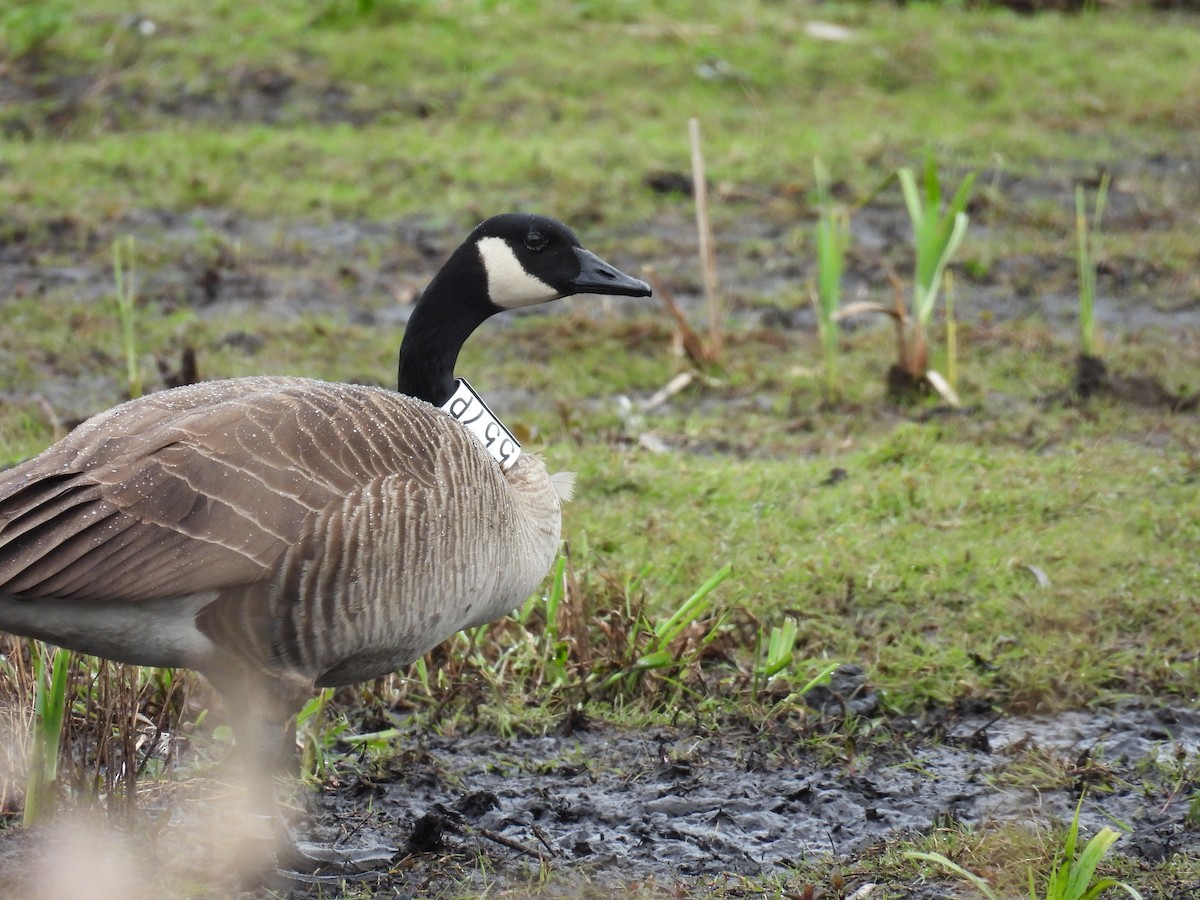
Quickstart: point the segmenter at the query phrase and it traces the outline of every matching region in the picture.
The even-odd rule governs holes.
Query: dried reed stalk
[[[694,331],[674,297],[672,292],[653,268],[644,266],[642,273],[651,285],[656,295],[662,298],[668,312],[676,323],[677,332],[685,353],[692,362],[698,365],[703,365],[713,361],[714,357],[711,345],[706,346],[703,340]]]
[[[723,311],[717,288],[717,269],[707,202],[707,186],[704,161],[701,148],[700,124],[698,119],[692,117],[689,121],[693,185],[699,241],[699,252],[709,329],[708,358],[716,361],[723,356]]]

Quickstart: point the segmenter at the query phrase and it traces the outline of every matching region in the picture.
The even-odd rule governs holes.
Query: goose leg
[[[238,667],[231,667],[218,674],[208,676],[223,698],[243,766],[242,775],[246,807],[243,823],[243,840],[238,842],[233,863],[244,883],[263,882],[278,868],[291,869],[304,861],[280,812],[276,789],[276,777],[286,771],[287,747],[290,725],[301,706],[305,692],[304,688],[266,679],[261,674]]]
[[[313,873],[323,868],[360,868],[390,860],[395,851],[385,847],[348,848],[296,843],[279,808],[275,781],[281,774],[295,778],[288,750],[295,716],[312,690],[311,685],[291,685],[278,681],[267,683],[253,675],[243,679],[222,678],[214,682],[224,697],[235,736],[244,758],[247,811],[244,842],[238,854],[237,866],[244,881],[262,880],[276,873]]]

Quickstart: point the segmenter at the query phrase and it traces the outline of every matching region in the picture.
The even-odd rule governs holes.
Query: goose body
[[[256,666],[266,677],[281,671],[314,687],[342,685],[383,675],[413,661],[451,633],[504,616],[535,589],[552,563],[559,542],[560,502],[540,459],[525,453],[506,474],[476,438],[431,404],[387,390],[296,378],[259,377],[198,384],[163,392],[95,416],[46,453],[5,474],[0,495],[5,553],[0,559],[0,583],[13,594],[0,600],[0,626],[91,654],[133,664],[210,670],[231,665]]]
[[[269,779],[282,755],[287,723],[314,688],[348,684],[385,674],[416,659],[457,630],[500,619],[537,588],[553,561],[561,534],[560,496],[542,461],[533,454],[498,455],[443,408],[455,393],[454,367],[460,347],[474,329],[493,313],[584,292],[646,296],[650,289],[584,250],[568,227],[545,217],[509,213],[483,222],[440,270],[414,309],[401,346],[399,392],[295,377],[252,377],[197,384],[152,394],[96,415],[42,454],[0,475],[0,629],[122,662],[195,669],[208,677],[226,699],[238,741],[246,747],[254,812],[263,820],[274,815]]]

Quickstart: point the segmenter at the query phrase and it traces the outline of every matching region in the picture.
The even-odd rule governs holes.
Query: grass
[[[1105,257],[1136,274],[1107,292],[1116,304],[1185,303],[1199,260],[1190,213],[1198,197],[1185,180],[1164,180],[1142,155],[1191,158],[1196,130],[1197,55],[1192,18],[1134,10],[1075,17],[916,4],[565,4],[418,2],[139,4],[146,30],[118,3],[101,0],[18,36],[2,66],[16,93],[0,115],[8,139],[0,150],[0,249],[19,258],[0,298],[0,465],[34,454],[80,418],[135,392],[133,363],[194,348],[205,378],[280,372],[391,385],[399,336],[395,301],[474,220],[503,207],[535,207],[561,216],[617,265],[653,263],[684,297],[698,295],[691,199],[657,192],[647,176],[688,171],[687,118],[702,110],[710,213],[732,310],[721,367],[648,412],[638,405],[689,367],[670,353],[672,331],[652,303],[630,316],[575,300],[564,314],[489,325],[466,348],[459,364],[555,468],[578,471],[580,490],[565,512],[566,553],[544,589],[512,618],[461,637],[386,685],[314,699],[301,730],[306,770],[319,778],[346,742],[388,752],[382,732],[352,735],[350,723],[386,701],[448,732],[483,721],[504,732],[550,728],[572,709],[631,725],[668,719],[680,709],[765,720],[805,715],[799,695],[839,661],[863,665],[889,716],[978,703],[1011,713],[1092,708],[1131,697],[1187,702],[1199,693],[1195,492],[1200,465],[1192,418],[1097,397],[1085,409],[1040,402],[1070,382],[1075,344],[1038,318],[989,319],[986,301],[1073,291],[1073,183],[1099,166],[1115,170],[1105,228]],[[1001,159],[955,275],[958,415],[894,407],[877,375],[894,350],[885,328],[834,331],[839,406],[827,407],[830,334],[763,326],[752,313],[801,309],[823,253],[813,192],[854,211],[841,281],[846,298],[889,296],[884,271],[908,269],[902,192],[873,193],[889,174],[932,152],[956,178]],[[62,774],[78,791],[130,798],[129,772],[175,771],[163,755],[116,743],[140,709],[187,732],[196,725],[169,676],[73,662],[66,720],[85,757]],[[977,872],[983,860],[1019,891],[1023,856],[1047,871],[1064,843],[956,827],[860,863],[910,884],[920,871],[902,851],[940,853]],[[1111,334],[1105,360],[1125,371],[1149,371],[1170,387],[1199,390],[1200,346],[1193,336],[1147,328]],[[33,670],[27,644],[10,643],[0,692],[25,706]],[[804,29],[814,15],[852,30],[851,42],[814,41]],[[138,270],[135,317],[131,260],[109,256],[121,234],[135,234]],[[842,180],[821,187],[803,163],[817,156]],[[127,314],[112,315],[112,276]],[[803,875],[836,892],[830,872]]]
[[[71,655],[67,650],[49,648],[39,643],[34,658],[34,676],[36,683],[35,720],[27,786],[25,794],[23,822],[27,825],[45,824],[53,818],[57,800],[58,765],[66,705],[67,674]]]
[[[37,3],[31,2],[18,2],[6,10],[0,17],[0,36],[3,40],[3,49],[9,57],[19,60],[43,54],[55,38],[70,22],[69,8],[62,2]]]
[[[719,182],[785,185],[799,161],[817,156],[863,190],[879,172],[920,156],[934,134],[942,158],[982,167],[995,152],[1033,172],[1042,158],[1101,160],[1139,147],[1184,148],[1195,50],[1172,18],[1121,14],[1081,20],[1049,16],[1033,19],[932,5],[904,11],[881,5],[845,6],[822,13],[855,32],[853,42],[820,42],[805,36],[806,10],[765,2],[737,6],[666,3],[651,9],[623,5],[601,14],[593,5],[556,6],[530,17],[471,2],[411,4],[406,19],[385,29],[368,17],[337,28],[316,24],[310,3],[273,3],[269,14],[228,4],[209,12],[159,0],[139,9],[158,28],[147,38],[120,24],[125,8],[105,1],[78,12],[47,42],[45,70],[76,73],[104,87],[81,98],[30,102],[7,112],[32,138],[10,144],[0,192],[18,209],[108,215],[153,201],[169,208],[222,205],[253,215],[390,216],[434,213],[463,225],[498,207],[535,203],[572,221],[599,216],[622,223],[641,222],[655,207],[640,179],[655,167],[687,168],[684,125],[689,112],[705,109],[705,149],[710,177]],[[286,86],[274,101],[250,76],[261,69]],[[548,103],[530,103],[552,68],[557,88]],[[1159,62],[1145,67],[1143,51]]]
[[[994,412],[921,424],[894,419],[873,373],[889,351],[886,333],[868,333],[852,341],[843,361],[851,402],[872,411],[866,415],[820,410],[820,383],[802,374],[781,378],[797,356],[819,353],[815,342],[781,346],[767,334],[737,333],[721,385],[698,385],[646,424],[676,450],[660,455],[636,449],[639,427],[622,419],[612,398],[623,391],[648,396],[674,374],[666,323],[589,322],[585,331],[571,316],[529,320],[481,334],[466,348],[460,367],[482,383],[518,385],[545,399],[532,406],[510,405],[505,419],[539,437],[551,468],[579,471],[581,491],[566,511],[566,538],[590,547],[583,566],[625,581],[650,566],[640,583],[655,616],[662,614],[675,585],[702,585],[716,559],[734,559],[736,574],[720,593],[728,607],[751,610],[763,623],[781,622],[800,601],[802,656],[862,661],[899,710],[980,695],[1014,710],[1074,708],[1137,693],[1186,696],[1200,684],[1187,650],[1200,636],[1183,612],[1197,563],[1184,549],[1197,535],[1189,510],[1198,461],[1186,420],[1104,402],[1089,410],[1042,411],[1030,401],[1069,379],[1070,345],[1049,341],[1037,326],[962,330],[964,403],[982,403],[985,391],[1012,398]],[[394,366],[395,334],[319,320],[259,324],[264,346],[252,357],[223,345],[223,335],[249,324],[236,318],[185,322],[184,339],[198,347],[210,375],[271,371],[351,378],[374,370],[384,383]],[[1180,379],[1196,357],[1161,357],[1140,338],[1112,346],[1114,362]],[[143,321],[145,346],[176,342],[175,325]],[[101,347],[118,326],[101,314],[93,325]],[[996,671],[979,671],[967,650],[999,664]],[[1042,589],[1025,565],[1045,570],[1052,584]],[[848,479],[825,487],[832,469],[846,471]],[[84,305],[63,317],[88,322]],[[103,370],[117,361],[103,358],[91,365]]]
[[[1031,869],[1029,873],[1029,900],[1039,900],[1039,896],[1047,900],[1092,900],[1111,889],[1123,891],[1135,900],[1142,900],[1142,894],[1127,884],[1110,877],[1095,877],[1097,868],[1120,835],[1109,827],[1101,828],[1082,848],[1077,850],[1079,834],[1079,816],[1083,801],[1082,797],[1045,880],[1044,893],[1039,894],[1036,873]],[[983,879],[940,854],[913,852],[906,855],[910,858],[934,863],[959,876],[970,883],[989,900],[1000,900],[1000,895]]]

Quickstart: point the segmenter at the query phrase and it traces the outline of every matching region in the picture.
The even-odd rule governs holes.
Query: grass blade
[[[58,761],[65,718],[67,678],[70,664],[70,652],[59,648],[51,649],[41,642],[37,642],[34,662],[37,685],[35,700],[36,719],[23,820],[25,825],[43,824],[52,818],[55,810],[57,791]],[[47,667],[50,671],[47,683]]]
[[[906,858],[926,861],[935,863],[950,872],[968,881],[979,891],[991,900],[1000,900],[999,896],[984,879],[957,864],[940,854],[919,852],[910,852],[903,854]]]
[[[112,251],[117,310],[121,329],[122,347],[126,363],[127,390],[131,399],[139,398],[143,391],[141,369],[138,359],[136,332],[136,261],[134,239],[127,235],[123,240],[114,241]]]
[[[663,649],[677,638],[687,626],[700,617],[707,606],[707,597],[732,573],[732,564],[726,563],[697,589],[668,619],[658,622],[654,627],[658,648]]]

